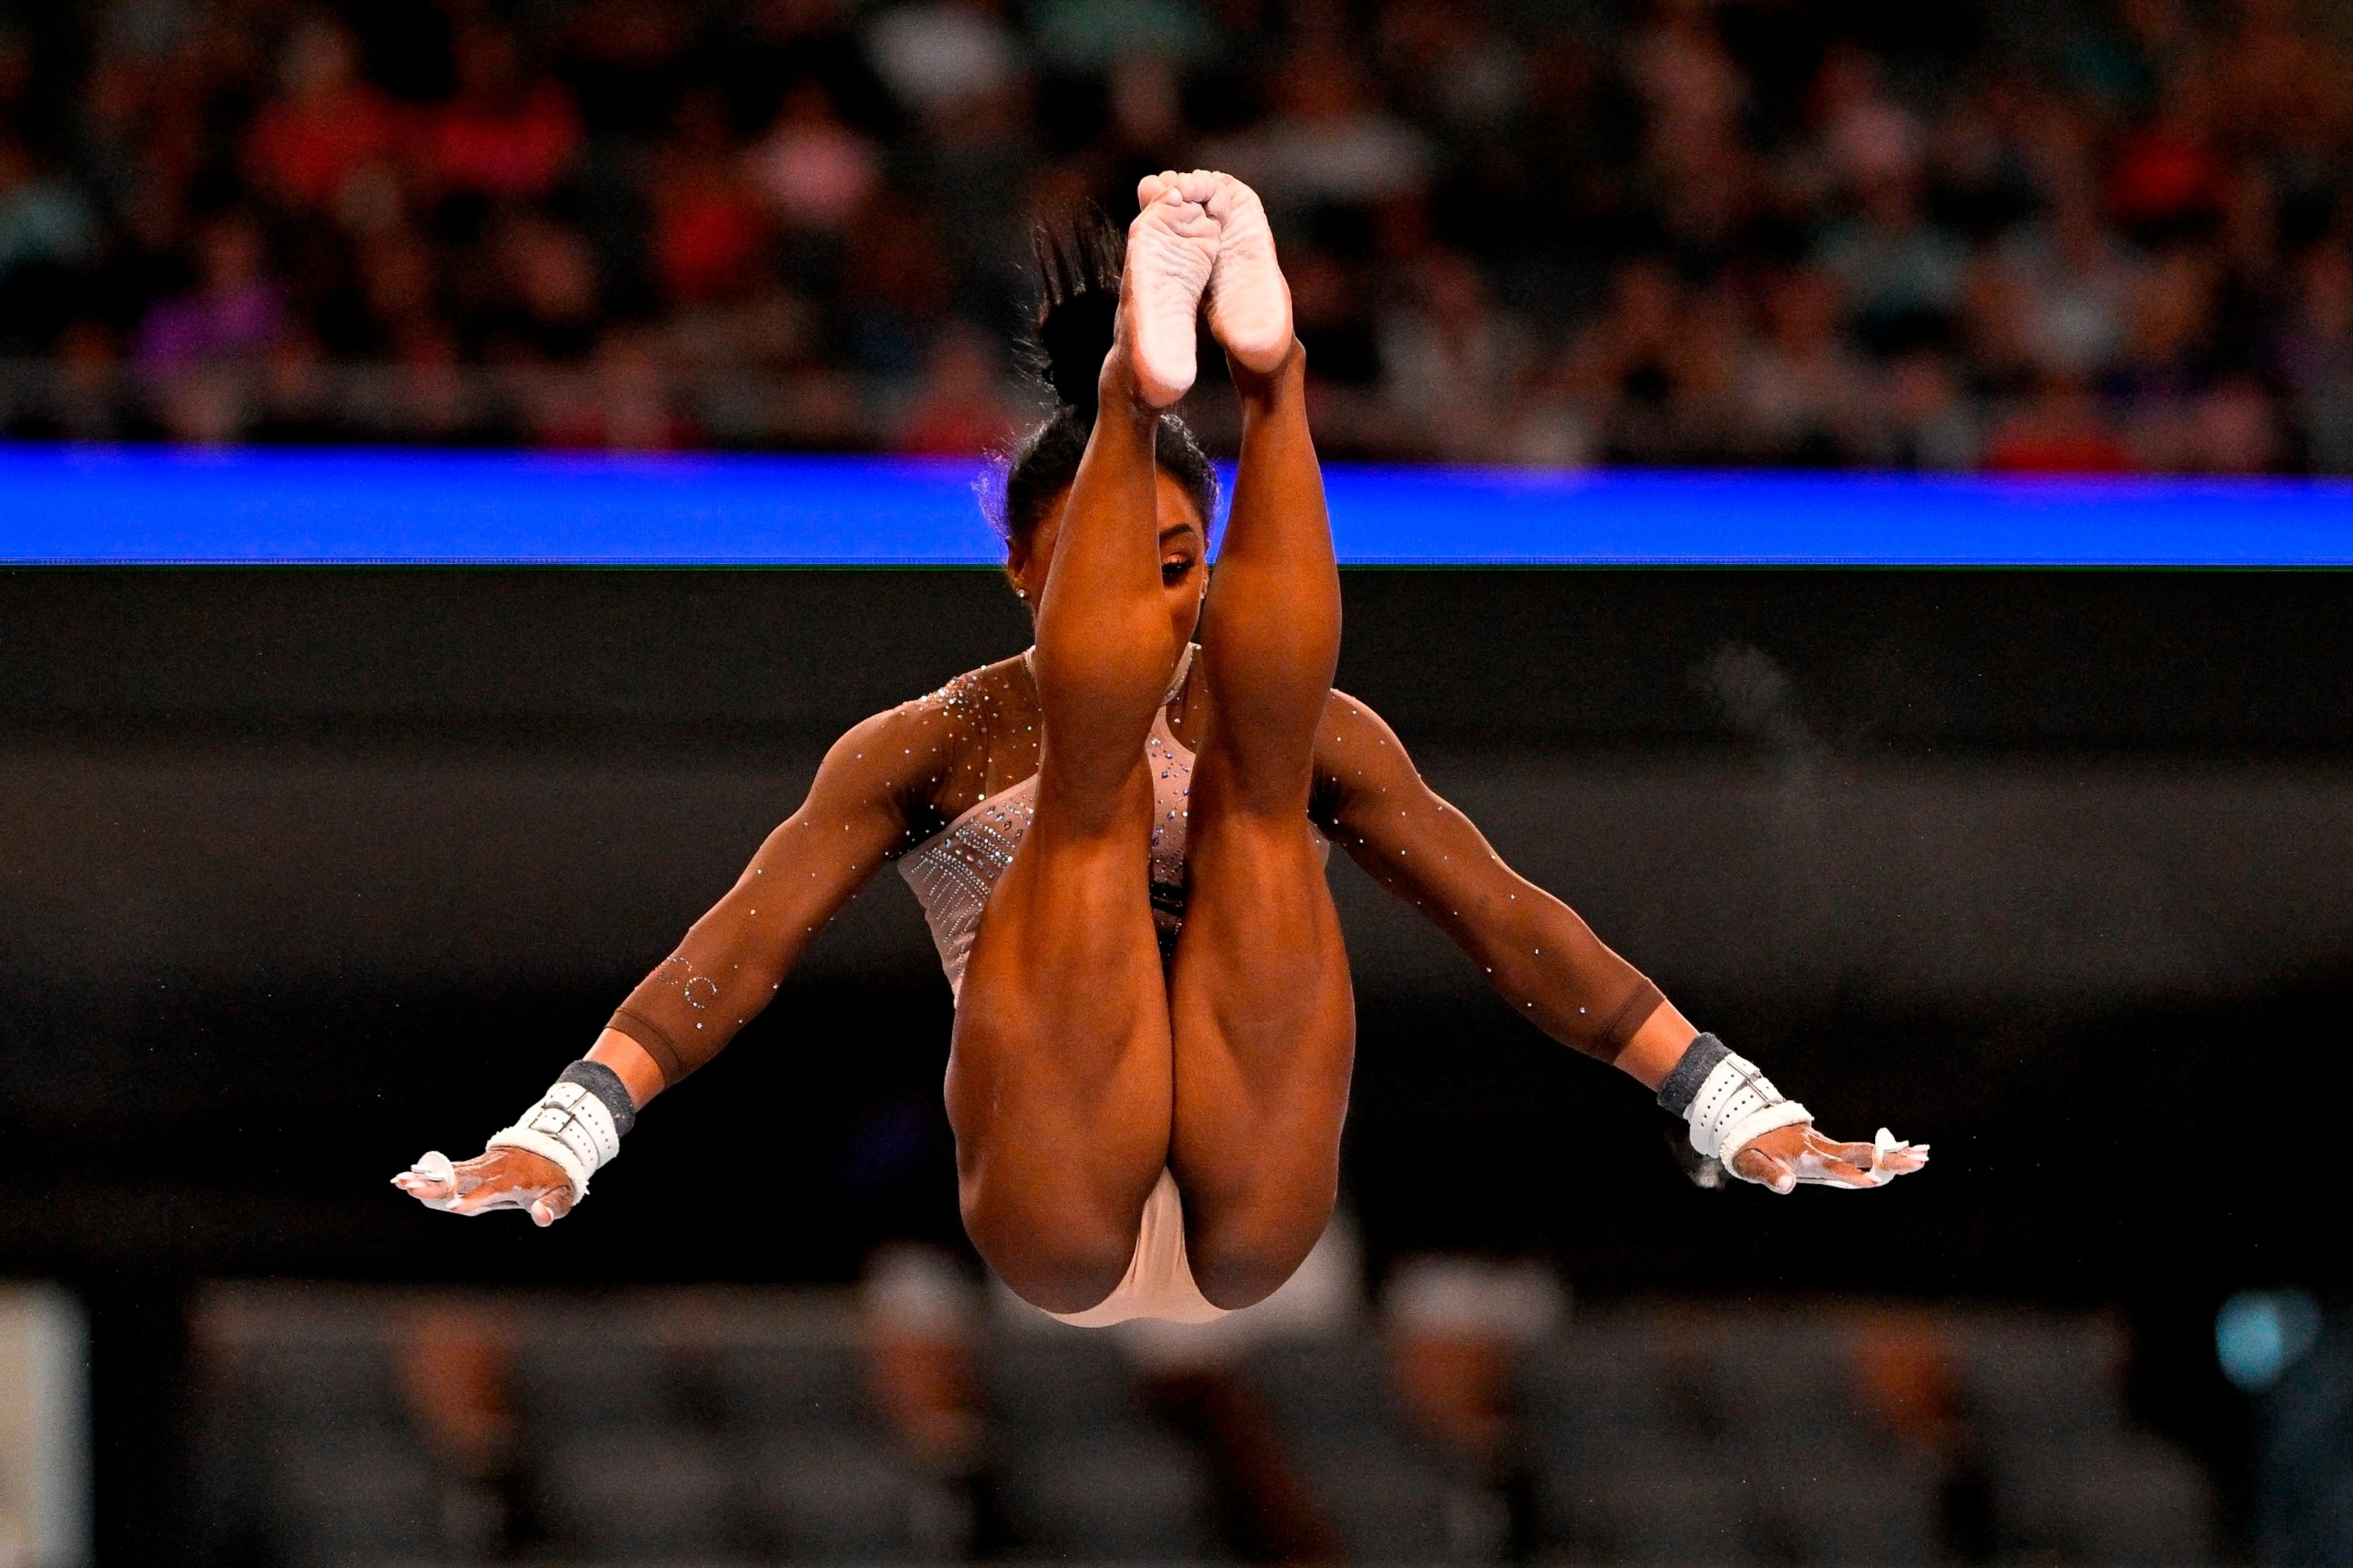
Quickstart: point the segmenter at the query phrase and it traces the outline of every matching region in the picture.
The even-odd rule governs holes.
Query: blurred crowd
[[[0,9],[0,418],[19,434],[224,440],[414,439],[632,448],[795,445],[965,453],[1001,441],[1036,408],[1014,361],[1032,222],[1091,201],[1124,215],[1137,175],[1168,165],[1226,167],[1260,186],[1275,214],[1330,451],[1568,467],[1595,462],[2217,472],[2353,470],[2352,16],[2282,0],[2125,0],[1862,8],[1760,0],[117,0]],[[1216,440],[1227,417],[1205,391],[1198,418]]]
[[[858,1291],[693,1288],[568,1297],[286,1285],[216,1287],[195,1313],[194,1563],[198,1568],[522,1563],[1715,1563],[1729,1568],[1995,1563],[2201,1565],[2217,1560],[2217,1496],[2201,1467],[2128,1418],[2121,1394],[2128,1344],[2115,1321],[2047,1313],[1816,1301],[1773,1308],[1658,1298],[1571,1313],[1559,1277],[1543,1262],[1439,1253],[1398,1257],[1372,1299],[1351,1243],[1331,1234],[1269,1299],[1206,1326],[1138,1321],[1104,1332],[1067,1329],[925,1246],[879,1248]]]

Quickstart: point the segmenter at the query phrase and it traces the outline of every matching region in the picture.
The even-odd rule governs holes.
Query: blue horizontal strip
[[[521,453],[303,450],[233,451],[0,446],[0,564],[347,564],[643,566],[994,566],[1003,552],[977,510],[972,461],[822,457],[571,457]],[[2297,567],[2353,565],[2353,483],[2295,481],[1998,479],[1873,475],[1603,472],[1576,474],[1335,465],[1326,479],[1341,558],[1356,565],[2154,566]]]

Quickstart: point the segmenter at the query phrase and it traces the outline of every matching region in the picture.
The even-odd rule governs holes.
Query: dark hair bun
[[[1098,385],[1103,361],[1113,345],[1125,238],[1099,209],[1089,208],[1067,220],[1039,224],[1032,236],[1041,292],[1026,350],[1031,371],[1052,388],[1059,403],[1077,410],[1090,427],[1098,404]]]
[[[1053,391],[1059,405],[1007,458],[998,479],[983,490],[983,504],[1013,547],[1024,545],[1056,500],[1073,484],[1095,421],[1103,365],[1113,345],[1126,236],[1097,208],[1060,223],[1039,225],[1032,233],[1040,291],[1038,304],[1021,344],[1025,366]],[[1206,529],[1215,517],[1219,490],[1216,471],[1189,429],[1174,413],[1163,412],[1155,425],[1155,462],[1183,487]]]

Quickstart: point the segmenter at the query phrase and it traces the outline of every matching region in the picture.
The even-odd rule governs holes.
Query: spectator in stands
[[[1984,465],[1989,471],[2025,473],[2107,473],[2126,471],[2130,466],[2129,456],[2082,378],[2052,373],[1992,430],[1984,453]]]
[[[97,217],[80,193],[69,182],[38,174],[31,154],[21,142],[0,132],[0,288],[5,288],[18,270],[43,266],[69,266],[89,260],[96,250],[99,236]]]
[[[876,70],[902,105],[935,124],[951,122],[974,103],[998,96],[1014,83],[1020,67],[1018,40],[1003,21],[998,6],[987,0],[921,0],[883,11],[866,29],[866,46]]]
[[[767,236],[767,214],[730,136],[724,103],[716,93],[706,90],[691,94],[680,106],[675,134],[659,154],[650,194],[654,225],[652,252],[655,269],[666,300],[681,307],[741,298],[752,289]]]
[[[82,343],[129,343],[142,362],[259,360],[286,330],[324,360],[429,368],[440,391],[366,405],[423,408],[522,357],[596,380],[607,334],[645,324],[625,356],[685,408],[709,376],[789,376],[737,406],[827,408],[823,418],[736,418],[730,440],[894,444],[951,354],[934,355],[944,322],[1008,322],[1029,223],[1039,207],[1119,201],[1140,172],[1208,160],[1242,171],[1279,207],[1324,441],[1336,452],[1535,461],[2094,461],[2158,469],[2353,468],[2338,284],[2353,238],[2353,58],[2290,0],[2242,0],[2211,16],[2177,0],[2129,0],[1982,31],[1974,48],[1875,54],[1836,22],[1805,48],[1768,48],[1708,0],[1567,18],[1487,0],[1369,0],[1356,10],[1178,1],[720,0],[692,9],[620,0],[540,11],[457,6],[448,27],[353,32],[366,14],[306,0],[255,10],[70,0],[39,27],[0,31],[0,351],[50,354],[69,323]],[[46,422],[86,424],[92,379],[57,358]],[[438,422],[376,429],[322,403],[320,433],[435,437]],[[223,214],[246,214],[237,283],[213,253]],[[1426,411],[1469,397],[1481,417],[1434,423]]]
[[[2002,262],[2013,271],[2022,290],[2018,303],[2028,352],[2041,368],[2068,377],[2094,377],[2109,369],[2122,345],[2132,277],[2131,258],[2102,221],[2091,190],[2072,185],[2056,196],[2050,217],[2013,232],[2002,248]]]
[[[1909,352],[1889,366],[1866,417],[1862,448],[1856,455],[1869,466],[1902,470],[1965,471],[1977,467],[1983,439],[1978,421],[1947,356],[1935,348],[1922,347]]]
[[[1630,263],[1618,274],[1611,308],[1572,356],[1568,377],[1592,411],[1604,455],[1613,461],[1671,464],[1725,461],[1738,455],[1745,426],[1739,403],[1739,374],[1750,334],[1740,301],[1725,288],[1685,290],[1664,262],[1652,259]]]
[[[582,138],[582,125],[569,96],[556,80],[527,65],[517,37],[506,28],[479,18],[460,30],[453,52],[458,91],[454,99],[434,109],[427,119],[422,154],[432,176],[445,190],[498,197],[533,197],[546,195],[565,175]]]
[[[860,1293],[860,1315],[870,1383],[876,1403],[900,1440],[926,1465],[949,1475],[964,1471],[978,1461],[984,1434],[978,1374],[973,1363],[981,1325],[977,1292],[950,1255],[917,1244],[894,1244],[879,1249],[868,1260]]]
[[[1517,1412],[1514,1384],[1515,1361],[1521,1350],[1557,1330],[1565,1310],[1564,1291],[1549,1267],[1531,1262],[1506,1263],[1468,1256],[1426,1255],[1399,1260],[1383,1295],[1383,1307],[1394,1376],[1406,1410],[1418,1424],[1474,1470],[1489,1473],[1504,1464]]]
[[[1006,396],[990,335],[961,322],[945,330],[933,344],[924,387],[899,427],[894,445],[902,452],[917,455],[955,456],[976,455],[1004,449],[1015,434],[1019,414]]]
[[[1204,8],[1187,0],[1041,0],[1029,7],[1029,35],[1042,59],[1064,71],[1116,73],[1143,62],[1168,65],[1198,65],[1213,58],[1220,42],[1218,26]]]
[[[746,166],[754,187],[767,202],[777,221],[787,228],[832,235],[846,230],[876,187],[881,177],[881,154],[871,140],[845,124],[825,84],[809,78],[791,86],[765,136],[746,154]]]
[[[2323,247],[2308,254],[2300,269],[2295,313],[2284,330],[2277,355],[2284,381],[2293,390],[2298,419],[2306,436],[2306,460],[2314,471],[2327,473],[2353,473],[2353,260],[2341,247]]]
[[[1408,426],[1427,432],[1437,454],[1465,460],[1499,456],[1498,440],[1507,432],[1511,402],[1525,367],[1527,330],[1495,309],[1481,270],[1465,255],[1435,247],[1415,261],[1379,325],[1379,353],[1390,401]]]
[[[1841,336],[1841,297],[1838,281],[1825,270],[1802,267],[1776,277],[1767,287],[1766,314],[1769,331],[1747,352],[1741,372],[1740,397],[1746,434],[1757,452],[1774,461],[1820,466],[1849,461],[1862,449],[1861,429],[1870,400],[1868,374]]]
[[[2266,390],[2252,375],[2233,374],[2223,377],[2202,394],[2196,403],[2191,438],[2172,466],[2183,471],[2241,475],[2262,473],[2276,467],[2282,444],[2273,403]]]
[[[638,145],[659,136],[691,76],[687,52],[695,40],[689,9],[651,0],[592,0],[572,7],[563,31],[560,75],[574,94],[589,140],[621,145]]]
[[[354,171],[385,156],[393,148],[400,130],[400,118],[385,95],[356,78],[351,37],[339,23],[315,16],[299,24],[281,52],[280,94],[258,111],[247,140],[247,158],[254,183],[270,198],[296,211],[315,212],[329,206]]]
[[[2165,241],[2210,228],[2221,213],[2231,171],[2211,143],[2211,89],[2202,70],[2183,66],[2166,84],[2163,107],[2157,118],[2126,135],[2106,174],[2106,206],[2125,232],[2143,240]]]
[[[467,1306],[426,1303],[401,1313],[396,1328],[395,1358],[401,1404],[454,1492],[437,1524],[447,1547],[461,1558],[476,1560],[504,1555],[509,1530],[508,1498],[518,1466],[518,1421],[512,1392],[513,1333],[505,1317]]]
[[[1882,350],[1901,348],[1945,334],[1962,291],[1968,256],[1959,238],[1929,219],[1926,201],[1923,132],[1912,114],[1884,98],[1870,63],[1852,54],[1838,53],[1825,68],[1816,94],[1824,103],[1821,142],[1831,176],[1852,207],[1825,229],[1815,246],[1816,260],[1836,281],[1861,342]]]
[[[448,331],[440,317],[438,260],[431,246],[411,228],[402,225],[376,237],[360,250],[359,260],[362,305],[381,355],[396,363],[414,364],[420,356],[436,361],[443,356],[438,345],[447,344]]]
[[[844,270],[839,310],[849,363],[853,368],[878,375],[907,375],[924,364],[930,338],[947,309],[952,286],[946,249],[932,209],[894,191],[878,200],[856,231]]]
[[[1590,422],[1599,430],[1617,431],[1631,421],[1646,423],[1663,414],[1677,387],[1674,361],[1675,323],[1683,303],[1682,288],[1671,270],[1656,259],[1642,259],[1622,266],[1615,276],[1609,305],[1588,327],[1568,356],[1565,380],[1588,409]]]
[[[593,250],[576,229],[537,213],[525,211],[507,214],[495,224],[489,245],[490,267],[474,281],[482,291],[475,302],[486,340],[495,354],[508,357],[522,355],[573,359],[586,352],[596,339],[599,320],[599,281]]]
[[[260,235],[242,215],[230,215],[215,220],[204,230],[199,248],[199,282],[191,291],[155,303],[140,328],[137,356],[147,366],[167,370],[209,363],[257,360],[274,344],[290,323],[282,287],[266,270]]]
[[[2211,376],[2214,275],[2209,256],[2187,247],[2179,247],[2141,266],[2127,300],[2125,340],[2118,365],[2110,380],[2111,398],[2126,410],[2125,438],[2138,467],[2157,471],[2205,465],[2196,461],[2201,397]]]
[[[1324,39],[1299,48],[1281,68],[1274,88],[1276,111],[1263,125],[1237,137],[1213,141],[1201,155],[1268,191],[1271,200],[1293,211],[1324,207],[1369,207],[1419,192],[1430,174],[1431,150],[1421,133],[1384,108],[1361,60]]]

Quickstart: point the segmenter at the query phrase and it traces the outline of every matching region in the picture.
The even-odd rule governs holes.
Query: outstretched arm
[[[1418,909],[1461,948],[1514,1011],[1557,1041],[1620,1068],[1655,1090],[1696,1034],[1651,981],[1599,940],[1573,909],[1504,864],[1474,824],[1427,786],[1398,737],[1377,714],[1355,699],[1335,692],[1318,732],[1316,809],[1328,832],[1383,886]]]
[[[638,1106],[706,1064],[766,1006],[797,960],[838,911],[865,885],[891,853],[905,842],[910,812],[905,758],[916,747],[924,718],[901,708],[869,719],[845,734],[828,753],[800,809],[771,832],[731,889],[691,927],[676,949],[629,993],[611,1019],[590,1059],[609,1060],[628,1085]]]
[[[871,718],[848,732],[828,753],[800,809],[771,832],[732,888],[692,926],[676,950],[630,992],[586,1057],[617,1075],[628,1102],[605,1114],[623,1123],[653,1097],[707,1062],[765,1008],[809,942],[905,840],[912,810],[923,792],[907,758],[937,756],[937,710],[916,703]],[[394,1182],[430,1206],[469,1214],[509,1208],[525,1209],[543,1226],[565,1214],[583,1194],[554,1160],[527,1149],[495,1144],[476,1159],[454,1163],[429,1156]],[[586,1085],[596,1075],[572,1071]]]
[[[1361,702],[1335,692],[1317,731],[1315,812],[1327,832],[1385,888],[1412,905],[1462,948],[1514,1011],[1555,1039],[1620,1068],[1656,1092],[1690,1052],[1699,1033],[1648,979],[1604,944],[1567,905],[1511,870],[1466,816],[1431,790],[1387,723]],[[1916,1169],[1908,1153],[1892,1155],[1870,1143],[1840,1143],[1821,1137],[1807,1120],[1762,1133],[1733,1152],[1734,1172],[1785,1192],[1803,1179],[1868,1187],[1886,1179],[1878,1171]]]

